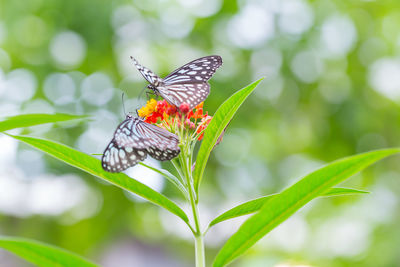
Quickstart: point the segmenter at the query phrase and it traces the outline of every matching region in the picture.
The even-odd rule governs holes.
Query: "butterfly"
[[[102,166],[105,171],[112,172],[120,172],[135,165],[140,161],[142,161],[149,155],[155,159],[162,161],[169,160],[179,155],[180,151],[179,145],[179,139],[177,135],[171,133],[166,130],[154,125],[144,122],[143,118],[138,118],[134,117],[130,114],[128,114],[125,119],[117,128],[111,141],[106,148],[102,157]]]
[[[217,55],[211,55],[194,60],[175,70],[163,79],[159,77],[149,69],[139,64],[135,58],[131,57],[136,67],[142,75],[150,84],[148,88],[152,90],[156,95],[160,95],[162,97],[170,104],[178,107],[183,103],[187,103],[190,109],[192,109],[205,100],[210,92],[210,86],[208,81],[219,67],[222,65],[222,58]]]

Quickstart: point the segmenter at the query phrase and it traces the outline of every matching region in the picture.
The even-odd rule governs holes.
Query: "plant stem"
[[[194,222],[195,224],[194,230],[195,246],[196,267],[205,267],[205,256],[204,249],[203,234],[200,228],[200,222],[198,208],[196,199],[199,199],[195,196],[192,176],[191,167],[191,156],[192,150],[190,146],[190,142],[185,142],[181,147],[181,153],[180,158],[181,166],[184,170],[184,174],[186,179],[187,189],[189,193],[189,197],[190,203],[192,209]]]
[[[195,237],[195,251],[196,263],[196,267],[205,267],[205,260],[204,247],[203,236],[200,232],[200,235],[196,236]]]
[[[181,169],[177,163],[174,161],[177,159],[172,159],[171,162],[176,170],[177,170],[179,178],[183,185],[186,185],[186,180],[185,182],[184,175],[182,173]]]
[[[189,194],[195,225],[195,251],[196,263],[196,267],[204,267],[205,265],[205,259],[204,248],[203,235],[200,228],[199,216],[198,207],[196,203],[195,202],[194,195],[193,184],[191,181],[187,181],[190,182]]]

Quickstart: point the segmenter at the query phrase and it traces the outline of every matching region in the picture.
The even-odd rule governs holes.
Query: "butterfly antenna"
[[[147,88],[147,84],[141,91],[138,98],[140,102],[142,99],[143,94]]]
[[[124,101],[124,97],[125,93],[123,91],[122,96],[122,104],[125,117],[127,114],[126,113]]]

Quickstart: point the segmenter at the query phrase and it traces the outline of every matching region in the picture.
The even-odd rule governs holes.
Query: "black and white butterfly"
[[[105,150],[102,157],[102,165],[103,169],[109,172],[120,172],[135,165],[139,162],[142,161],[149,155],[155,159],[162,161],[169,160],[177,156],[180,152],[179,143],[179,139],[177,135],[171,133],[166,130],[154,125],[147,123],[141,118],[136,118],[129,114],[128,114],[125,119],[117,128],[111,141]]]
[[[215,55],[211,55],[194,60],[175,70],[163,79],[159,77],[149,69],[139,64],[137,60],[132,57],[133,62],[142,75],[150,84],[148,88],[154,91],[155,94],[162,97],[170,104],[178,107],[183,103],[188,103],[191,110],[206,99],[210,91],[210,87],[208,81],[219,67],[222,65],[222,57]]]

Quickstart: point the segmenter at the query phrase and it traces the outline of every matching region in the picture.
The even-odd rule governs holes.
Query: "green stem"
[[[205,265],[204,245],[203,238],[203,234],[201,233],[199,216],[198,207],[195,201],[194,195],[193,184],[188,178],[188,183],[190,183],[189,194],[195,225],[195,247],[196,267],[204,267]],[[188,167],[187,164],[186,167]]]
[[[177,163],[175,162],[176,160],[175,158],[171,160],[171,162],[176,170],[177,170],[178,174],[179,177],[182,184],[187,185],[185,184],[186,182],[184,178],[183,179],[184,175],[182,173],[181,169]]]
[[[181,153],[180,157],[181,165],[184,170],[184,174],[186,178],[186,181],[188,188],[190,204],[192,209],[194,222],[195,224],[194,231],[195,243],[195,247],[196,267],[205,267],[205,257],[204,248],[203,235],[200,228],[200,222],[198,208],[195,194],[194,189],[191,168],[191,153],[192,153],[190,145],[190,141],[188,142],[184,142],[181,147]]]
[[[188,192],[182,181],[183,180],[182,177],[179,178],[165,170],[156,168],[146,164],[142,162],[139,162],[139,164],[151,170],[152,170],[161,175],[169,181],[179,189],[186,199],[189,199],[188,194]]]
[[[199,217],[197,207],[195,200],[195,197],[193,188],[193,184],[191,180],[191,173],[190,168],[188,165],[188,158],[185,152],[183,155],[182,161],[185,173],[186,181],[188,188],[190,202],[192,209],[195,224],[195,228],[197,233],[202,233],[200,232],[200,228]]]
[[[197,236],[195,236],[195,251],[196,263],[196,267],[205,267],[205,259],[204,248],[203,235],[201,234]]]

